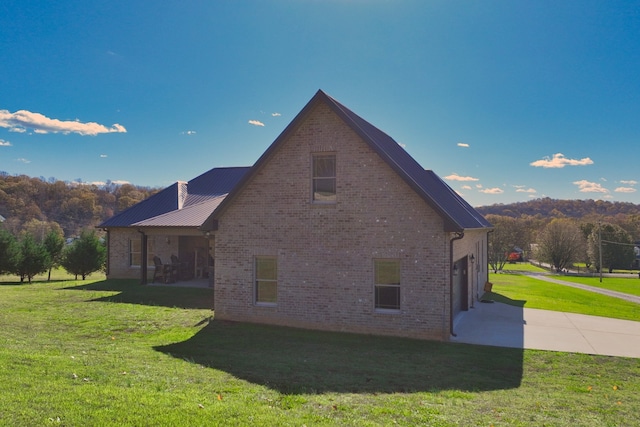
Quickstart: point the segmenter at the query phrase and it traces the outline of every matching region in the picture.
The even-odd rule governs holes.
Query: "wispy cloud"
[[[468,185],[465,185],[461,186],[461,189],[466,190],[471,190],[472,188],[472,187]]]
[[[547,157],[530,163],[530,165],[535,167],[552,168],[562,168],[566,166],[579,166],[590,165],[594,163],[591,159],[587,157],[582,159],[571,159],[567,158],[561,153],[555,153],[551,158]]]
[[[109,156],[106,154],[100,154],[100,158],[106,158]]]
[[[257,120],[249,120],[248,123],[252,125],[257,126],[263,127],[265,126],[264,123]]]
[[[461,181],[465,182],[472,181],[479,181],[479,179],[477,178],[472,177],[468,176],[461,176],[456,173],[451,173],[453,174],[444,177],[445,179],[453,181]]]
[[[7,128],[11,131],[18,132],[24,132],[28,129],[32,129],[36,133],[42,134],[53,133],[59,133],[66,134],[73,133],[85,136],[93,136],[104,133],[126,133],[124,126],[118,124],[114,124],[110,127],[93,122],[89,122],[83,123],[78,120],[72,121],[64,121],[47,117],[41,114],[24,110],[20,110],[12,113],[7,110],[0,110],[0,127]]]
[[[634,180],[621,180],[620,183],[626,185],[631,185],[631,186],[639,184],[638,183],[638,182]]]
[[[601,186],[601,184],[584,180],[574,181],[573,184],[578,186],[580,192],[589,193],[609,193],[609,190]]]
[[[193,130],[189,130],[181,132],[182,135],[189,135],[187,136],[195,135],[197,132]]]
[[[502,188],[495,187],[493,188],[488,188],[479,190],[479,192],[486,194],[500,194],[504,193],[504,190],[500,189]]]
[[[615,189],[614,192],[621,193],[633,193],[637,191],[637,189],[630,187],[619,187]]]
[[[8,146],[12,146],[12,144],[8,141],[6,141],[2,139],[0,139],[0,147],[5,146],[5,147]]]
[[[20,158],[16,159],[16,161],[22,163],[27,164],[31,163],[31,161],[25,158]]]
[[[469,144],[468,143],[464,143],[461,142],[457,143],[458,148],[459,147],[468,148],[469,146]]]
[[[275,112],[270,114],[272,115],[270,116],[275,117],[280,117],[281,115],[281,113]]]

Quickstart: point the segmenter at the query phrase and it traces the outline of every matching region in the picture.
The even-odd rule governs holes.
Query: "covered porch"
[[[193,228],[164,228],[149,228],[139,229],[142,249],[141,259],[143,263],[140,278],[141,284],[186,284],[191,283],[196,284],[201,283],[213,287],[214,252],[213,236]]]

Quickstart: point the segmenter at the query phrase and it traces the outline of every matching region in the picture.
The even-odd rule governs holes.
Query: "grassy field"
[[[637,276],[628,278],[614,277],[604,277],[601,283],[598,277],[589,277],[567,276],[557,276],[558,279],[570,282],[584,284],[590,286],[612,290],[633,295],[640,296],[640,280]]]
[[[485,298],[525,307],[616,318],[628,320],[640,321],[640,306],[637,304],[587,291],[547,282],[521,274],[502,274],[491,274],[489,279],[494,285],[491,293],[486,294]],[[567,276],[558,276],[563,281]],[[618,279],[622,280],[633,280],[631,279]]]
[[[0,425],[14,426],[159,425],[283,425],[287,426],[346,425],[514,426],[545,425],[640,425],[640,360],[490,347],[290,329],[211,320],[212,290],[141,286],[134,281],[85,281],[24,284],[0,284]]]

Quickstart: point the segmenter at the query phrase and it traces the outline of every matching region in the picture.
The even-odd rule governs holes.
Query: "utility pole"
[[[600,284],[602,281],[603,274],[602,272],[603,268],[602,261],[602,248],[601,227],[601,222],[602,221],[598,220],[598,227],[599,247],[599,272],[600,270],[599,278]]]

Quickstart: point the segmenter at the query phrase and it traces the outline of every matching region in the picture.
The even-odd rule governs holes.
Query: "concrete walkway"
[[[569,313],[524,308],[495,302],[496,303],[476,303],[474,308],[460,314],[454,324],[454,332],[458,336],[450,338],[452,342],[516,348],[545,350],[602,355],[640,358],[640,322]]]

